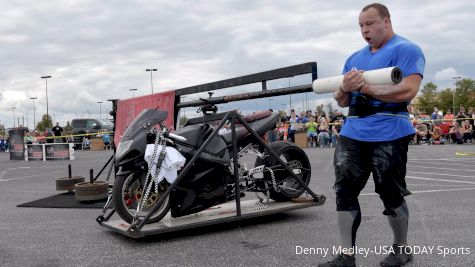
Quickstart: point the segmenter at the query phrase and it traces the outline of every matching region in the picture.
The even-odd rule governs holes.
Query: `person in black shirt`
[[[52,128],[52,131],[55,137],[57,136],[61,136],[63,131],[63,129],[60,125],[59,127],[59,123],[57,122],[55,127]],[[62,139],[58,138],[55,138],[55,142],[62,142]]]

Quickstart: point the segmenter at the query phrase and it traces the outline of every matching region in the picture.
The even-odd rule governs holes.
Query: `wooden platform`
[[[236,202],[230,202],[213,207],[201,212],[177,218],[172,218],[169,212],[160,222],[145,225],[141,230],[129,231],[130,225],[122,220],[118,220],[102,222],[101,225],[111,230],[132,238],[140,238],[146,236],[153,235],[204,226],[206,226],[228,222],[236,221],[293,210],[307,208],[315,206],[323,205],[325,201],[324,196],[318,201],[311,201],[303,203],[298,201],[292,202],[276,202],[272,201],[267,205],[258,204],[258,200],[253,200],[241,201],[241,216],[236,216]]]

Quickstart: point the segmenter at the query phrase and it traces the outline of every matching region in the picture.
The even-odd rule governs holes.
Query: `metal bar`
[[[210,91],[243,85],[289,77],[303,74],[312,73],[312,80],[316,75],[316,62],[309,62],[305,63],[287,67],[257,73],[238,77],[204,84],[188,87],[176,90],[175,94],[179,96],[184,95]]]
[[[93,180],[94,181],[96,181],[102,173],[104,170],[113,159],[114,157],[114,153],[109,159],[107,162],[107,163],[104,164],[102,168]]]
[[[72,177],[72,173],[71,164],[68,164],[68,177],[71,178]]]
[[[110,164],[109,170],[106,178],[106,181],[109,181],[110,177],[111,174],[114,167],[114,164]],[[112,155],[113,158],[115,155]]]
[[[250,126],[239,114],[235,114],[237,118],[241,123],[258,141],[260,143],[263,145],[273,158],[277,160],[289,173],[294,179],[298,181],[301,186],[316,200],[320,200],[319,196],[314,193],[284,162],[280,158],[264,141]]]
[[[305,85],[295,86],[275,89],[253,92],[244,93],[240,94],[226,96],[206,98],[205,100],[197,100],[185,102],[179,102],[176,104],[176,108],[180,108],[189,107],[199,106],[207,103],[218,104],[244,100],[271,97],[283,95],[287,95],[291,93],[298,93],[313,92],[312,84],[307,84]]]
[[[237,152],[238,146],[237,146],[236,125],[236,112],[232,110],[231,123],[232,136],[233,156],[233,167],[235,179],[235,185],[236,207],[236,214],[237,216],[241,216],[241,212],[240,193],[239,174],[238,171],[238,161]]]
[[[231,115],[232,112],[228,112],[228,114],[224,117],[220,123],[212,133],[205,141],[196,153],[191,159],[184,167],[176,179],[168,188],[160,198],[154,206],[151,211],[149,211],[143,220],[135,227],[133,225],[127,230],[132,232],[136,230],[140,231],[154,213],[158,210],[165,199],[177,185],[191,168],[200,155],[213,138],[217,135],[219,131],[224,125]]]
[[[90,183],[92,184],[94,181],[93,169],[90,169]]]

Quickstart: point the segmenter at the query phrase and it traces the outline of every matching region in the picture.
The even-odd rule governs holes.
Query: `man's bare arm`
[[[412,74],[405,78],[399,83],[394,85],[372,85],[366,84],[361,88],[360,92],[367,95],[371,96],[379,100],[386,102],[398,103],[411,101],[416,95],[419,89],[421,83],[422,77],[417,74]]]

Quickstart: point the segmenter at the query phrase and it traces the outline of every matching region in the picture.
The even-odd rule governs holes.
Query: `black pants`
[[[379,195],[383,202],[386,210],[391,210],[401,205],[403,201],[403,196],[411,194],[406,188],[405,178],[407,158],[408,144],[412,136],[405,137],[397,140],[382,142],[363,142],[341,136],[335,150],[334,163],[336,179],[335,184],[337,211],[344,211],[359,210],[359,206],[357,198],[360,192],[365,186],[370,174],[372,173],[375,185],[375,190]]]

